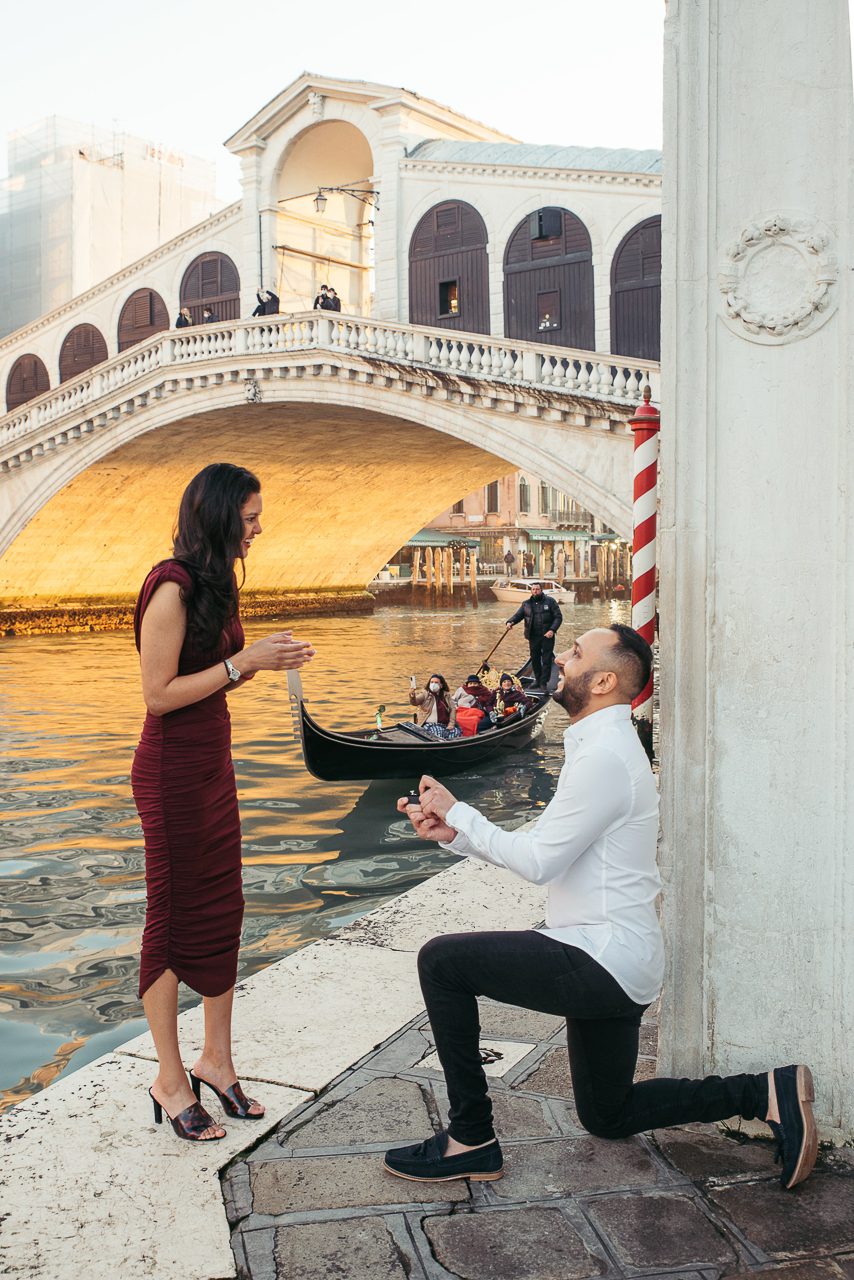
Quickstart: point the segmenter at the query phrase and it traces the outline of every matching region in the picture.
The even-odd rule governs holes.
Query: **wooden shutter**
[[[60,383],[80,375],[108,358],[107,346],[103,335],[92,324],[81,324],[72,329],[66,336],[61,347],[59,361]]]
[[[38,356],[26,353],[17,359],[10,370],[6,386],[6,410],[10,412],[50,389],[50,381],[46,367]]]
[[[661,217],[655,216],[638,225],[627,234],[614,255],[611,274],[611,351],[618,355],[656,360],[660,359],[661,261]]]
[[[216,252],[209,252],[194,259],[184,273],[180,291],[180,306],[189,308],[194,323],[202,322],[204,309],[207,305],[224,321],[240,317],[240,285],[239,274],[234,263],[227,255]]]
[[[123,307],[118,321],[118,350],[121,352],[150,337],[169,328],[169,315],[164,300],[153,290],[144,288],[136,291],[128,298]]]

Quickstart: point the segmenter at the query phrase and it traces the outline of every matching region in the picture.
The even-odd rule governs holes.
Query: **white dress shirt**
[[[566,757],[553,798],[531,829],[509,832],[499,828],[468,804],[455,802],[445,821],[459,833],[446,849],[509,869],[533,883],[548,885],[545,935],[588,953],[613,976],[634,1002],[647,1005],[659,995],[663,974],[663,943],[655,906],[661,885],[656,859],[658,824],[658,793],[646,754],[631,722],[629,705],[615,705],[591,714],[568,728],[564,736]]]

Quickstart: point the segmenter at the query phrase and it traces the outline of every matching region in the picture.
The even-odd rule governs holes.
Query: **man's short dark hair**
[[[653,658],[651,647],[638,631],[624,624],[615,623],[608,628],[617,635],[615,653],[619,670],[617,674],[621,684],[634,700],[646,686],[652,672]]]

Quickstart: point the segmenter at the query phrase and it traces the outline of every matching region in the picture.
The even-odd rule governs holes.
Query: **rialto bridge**
[[[311,311],[294,317],[264,317],[159,334],[0,418],[0,597],[6,607],[33,607],[84,599],[118,600],[132,597],[149,566],[168,553],[178,499],[189,477],[212,460],[226,459],[251,467],[263,481],[265,536],[255,545],[248,585],[259,591],[361,590],[387,558],[441,508],[518,467],[534,471],[571,494],[625,537],[631,532],[631,434],[627,423],[648,381],[658,395],[658,365],[543,344],[494,342],[476,335]]]

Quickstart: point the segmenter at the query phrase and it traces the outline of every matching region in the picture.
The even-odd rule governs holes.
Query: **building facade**
[[[630,556],[628,544],[596,517],[569,496],[529,472],[517,471],[484,485],[437,516],[426,528],[456,537],[476,541],[483,572],[506,572],[505,557],[509,551],[514,557],[512,572],[517,576],[551,576],[610,587],[630,582]]]
[[[0,336],[8,334],[62,305],[216,211],[222,203],[216,199],[214,163],[181,154],[127,134],[116,134],[56,116],[8,135],[8,176],[0,182]],[[89,342],[89,355],[101,355],[100,344]]]

